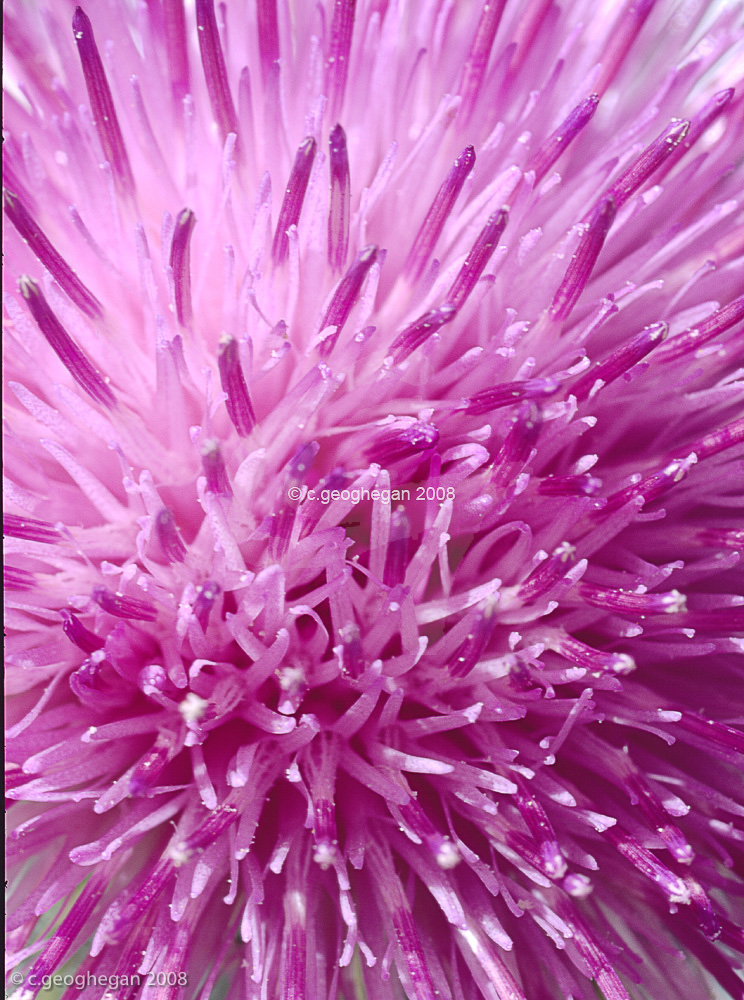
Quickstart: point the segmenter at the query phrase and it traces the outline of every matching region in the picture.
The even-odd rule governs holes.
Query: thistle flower
[[[622,5],[380,0],[239,4],[91,1],[84,8],[15,2],[6,12],[11,91],[6,107],[6,570],[8,631],[11,981],[26,999],[61,981],[65,997],[471,999],[706,997],[711,976],[731,997],[743,995],[734,951],[742,951],[742,471],[742,100],[732,89],[742,49],[741,9],[649,0]]]

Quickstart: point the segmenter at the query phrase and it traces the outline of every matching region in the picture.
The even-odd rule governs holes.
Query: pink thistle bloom
[[[744,485],[742,95],[735,92],[744,36],[737,6],[643,0],[619,4],[435,0],[86,3],[85,9],[19,0],[7,6],[5,404],[10,967],[13,995],[26,1000],[57,984],[71,998],[346,1000],[531,1000],[708,997],[712,985],[741,998],[744,716],[743,498]]]

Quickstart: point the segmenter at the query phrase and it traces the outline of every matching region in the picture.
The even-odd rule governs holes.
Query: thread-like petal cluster
[[[744,720],[744,531],[742,96],[734,89],[744,32],[736,7],[656,0],[620,4],[429,0],[89,3],[8,4],[5,170],[5,551],[11,979],[17,1000],[30,1000],[61,979],[64,1000],[202,1000],[224,996],[247,1000],[513,1000],[706,998],[714,984],[741,998]]]

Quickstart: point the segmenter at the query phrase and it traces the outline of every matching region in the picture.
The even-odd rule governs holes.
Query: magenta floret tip
[[[4,578],[6,605],[8,949],[13,1000],[62,986],[64,1000],[218,1000],[540,1000],[742,996],[742,827],[744,592],[741,234],[740,24],[727,6],[653,0],[612,5],[388,0],[87,2],[81,7],[10,0],[6,12],[4,355]]]

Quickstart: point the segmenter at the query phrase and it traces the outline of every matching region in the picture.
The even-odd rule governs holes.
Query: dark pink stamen
[[[265,87],[273,69],[280,59],[280,47],[277,12],[277,0],[257,0],[257,25],[259,48],[263,81]]]
[[[607,197],[612,197],[618,210],[668,158],[688,134],[690,122],[685,120],[677,120],[670,123],[664,130],[638,157],[621,175],[613,184],[607,193]]]
[[[102,319],[103,309],[99,301],[87,288],[64,259],[57,251],[15,194],[6,190],[3,194],[3,204],[6,215],[41,263],[51,274],[68,297],[87,315],[94,319]]]
[[[594,674],[606,672],[617,674],[626,674],[636,668],[632,657],[626,654],[601,651],[569,635],[562,635],[553,648],[567,660],[572,663],[588,670]]]
[[[602,484],[600,479],[587,474],[546,477],[538,486],[538,494],[549,496],[593,496],[598,492]]]
[[[305,442],[297,451],[287,465],[284,495],[288,498],[281,505],[277,513],[273,515],[270,528],[270,548],[273,558],[280,558],[287,550],[301,496],[301,490],[305,483],[308,471],[319,450],[318,442]]]
[[[507,0],[486,0],[467,60],[464,66],[458,90],[462,99],[462,114],[466,121],[470,118],[483,83],[494,40]]]
[[[542,561],[519,586],[518,592],[520,600],[526,603],[542,597],[552,589],[554,585],[565,577],[574,560],[574,548],[565,542],[554,550],[552,554]]]
[[[34,208],[38,206],[38,204],[28,190],[27,185],[29,178],[24,176],[25,172],[21,149],[11,154],[13,147],[13,140],[10,135],[6,141],[3,171],[4,190],[15,192],[17,196],[21,198],[24,203]],[[19,165],[24,173],[19,175],[18,169]],[[15,162],[16,157],[19,162]]]
[[[309,952],[303,907],[296,902],[300,894],[295,891],[287,890],[284,904],[287,915],[282,936],[280,967],[281,992],[277,994],[278,1000],[298,1000],[306,995],[307,959]]]
[[[697,880],[692,878],[686,881],[690,892],[692,908],[698,925],[703,932],[708,941],[724,940],[722,924],[718,917],[706,892]],[[738,929],[738,948],[740,953],[744,948],[744,931]]]
[[[103,686],[101,675],[101,671],[104,665],[108,665],[106,660],[98,660],[86,659],[82,665],[69,676],[69,685],[76,697],[86,704],[92,699],[100,706]]]
[[[296,501],[293,505],[285,504],[272,516],[270,527],[270,543],[269,547],[272,559],[278,560],[285,554],[288,548],[296,514]]]
[[[466,180],[473,168],[476,159],[474,146],[467,146],[454,162],[445,180],[439,189],[415,238],[404,267],[404,271],[414,282],[421,276],[432,253],[446,221],[450,214]]]
[[[519,793],[516,798],[516,803],[520,813],[527,825],[534,841],[539,846],[540,868],[550,879],[562,878],[566,870],[566,863],[559,849],[556,835],[548,817],[543,807],[534,796],[523,793]]]
[[[589,605],[611,611],[644,615],[652,615],[668,613],[677,613],[685,609],[685,597],[677,591],[658,593],[636,593],[625,590],[605,588],[582,582],[579,586],[580,597]]]
[[[77,383],[96,401],[110,408],[115,407],[116,401],[112,392],[105,380],[67,333],[52,311],[37,284],[30,277],[23,275],[19,281],[19,289],[43,335]]]
[[[336,326],[335,332],[324,339],[319,348],[321,356],[327,357],[332,351],[358,297],[365,279],[370,269],[377,259],[379,249],[372,244],[361,250],[337,287],[321,324],[321,330],[331,326]]]
[[[671,821],[660,800],[640,774],[628,767],[629,772],[622,781],[624,787],[633,805],[637,805],[640,810],[646,817],[651,827],[656,830],[660,838],[677,862],[688,865],[694,858],[694,852],[679,828]]]
[[[186,327],[192,319],[191,285],[190,262],[190,247],[191,239],[196,220],[194,213],[189,208],[185,208],[179,214],[177,218],[170,251],[170,264],[173,273],[176,313],[179,324]]]
[[[207,481],[207,488],[212,494],[229,496],[233,494],[225,465],[218,442],[211,439],[204,444],[201,455],[203,471]]]
[[[73,613],[66,609],[61,609],[59,613],[63,619],[62,626],[63,632],[70,641],[88,655],[104,647],[106,641],[86,628]]]
[[[709,632],[718,632],[729,635],[733,631],[744,631],[744,606],[740,605],[733,606],[715,608],[710,610],[700,610],[688,611],[684,620],[685,626],[696,629],[703,629]]]
[[[723,333],[744,320],[744,294],[715,312],[704,320],[696,327],[683,332],[679,334],[665,344],[659,355],[662,361],[668,362],[696,350],[710,340]]]
[[[168,677],[164,668],[159,663],[150,663],[143,668],[139,673],[138,678],[138,686],[147,694],[165,691],[168,685]]]
[[[614,199],[610,196],[602,200],[593,213],[580,239],[579,243],[550,307],[550,313],[553,318],[559,321],[565,320],[571,313],[577,301],[587,284],[615,217],[616,209]]]
[[[613,844],[622,855],[633,863],[638,870],[646,877],[653,882],[657,889],[664,893],[672,902],[685,903],[689,901],[689,893],[682,878],[662,863],[651,850],[645,847],[635,838],[628,834],[619,825],[606,831],[603,836]]]
[[[676,163],[697,141],[707,130],[714,121],[725,111],[732,99],[735,92],[733,88],[728,88],[715,94],[691,120],[689,130],[684,138],[675,148],[659,170],[656,177],[657,183],[673,168]]]
[[[572,391],[580,402],[589,395],[592,388],[598,380],[609,385],[630,369],[665,340],[669,327],[662,321],[649,326],[635,337],[612,353],[606,360],[598,364],[581,377]]]
[[[639,0],[628,4],[608,34],[608,39],[602,58],[602,72],[596,88],[599,94],[603,95],[616,76],[650,13],[655,5],[656,0]]]
[[[467,635],[454,652],[447,663],[447,667],[451,677],[456,678],[463,678],[471,672],[482,658],[484,652],[491,638],[496,623],[495,604],[489,603],[475,611]]]
[[[159,777],[174,755],[175,751],[174,740],[170,734],[164,734],[159,737],[154,746],[137,764],[129,780],[129,790],[132,796],[139,796],[144,794],[155,785]]]
[[[256,0],[257,31],[263,83],[265,87],[274,70],[278,67],[280,56],[280,46],[277,4],[277,0]]]
[[[248,437],[257,423],[244,377],[239,355],[238,343],[235,338],[226,336],[221,341],[218,354],[218,363],[222,388],[227,396],[226,405],[229,416],[239,435]]]
[[[508,222],[508,210],[505,206],[491,215],[475,242],[447,295],[447,299],[456,309],[460,309],[475,287],[497,246],[500,238]]]
[[[504,836],[505,844],[530,865],[547,877],[551,877],[547,868],[544,856],[540,846],[527,836],[515,829],[506,829]],[[551,868],[555,871],[555,863]],[[525,691],[530,689],[524,687]]]
[[[340,630],[340,654],[342,670],[351,677],[356,678],[360,677],[364,672],[366,664],[360,630],[356,624],[349,624]]]
[[[93,587],[92,596],[95,602],[107,613],[119,618],[148,621],[154,621],[158,613],[151,603],[139,599],[118,595],[103,586]]]
[[[216,581],[210,580],[206,580],[201,586],[193,606],[193,612],[203,631],[206,632],[210,614],[218,597],[221,592],[221,587]]]
[[[384,573],[384,584],[391,588],[403,583],[409,558],[410,530],[410,522],[402,506],[392,512],[390,527],[390,534],[387,549]]]
[[[69,956],[74,944],[80,939],[81,933],[86,927],[90,927],[91,916],[95,912],[101,898],[108,886],[108,872],[104,869],[93,874],[55,931],[54,936],[49,939],[29,973],[29,981],[40,982],[54,971]]]
[[[343,105],[354,24],[356,0],[335,0],[330,32],[330,39],[328,55],[326,62],[326,93],[329,100],[329,107],[331,118],[337,118]]]
[[[560,383],[555,378],[536,378],[527,380],[502,383],[481,391],[470,399],[467,409],[468,414],[478,415],[488,413],[496,409],[511,405],[526,400],[539,399],[549,396],[558,390]]]
[[[122,932],[136,921],[149,909],[171,879],[173,871],[173,861],[169,858],[160,858],[154,865],[145,877],[140,879],[136,889],[130,890],[129,897],[123,904],[114,924],[113,933],[123,936]],[[215,816],[216,810],[210,813],[210,818]]]
[[[316,846],[332,849],[337,842],[337,830],[334,803],[326,798],[321,798],[314,802],[313,813],[314,811],[313,835]]]
[[[436,827],[429,816],[414,798],[397,808],[390,803],[387,804],[394,816],[398,813],[406,828],[412,832],[434,855],[442,867],[453,867],[459,862],[459,856],[456,849],[449,838],[442,835]]]
[[[534,403],[525,402],[520,408],[516,419],[507,434],[496,458],[490,482],[503,486],[513,481],[530,458],[540,433],[542,425],[542,415],[540,410]]]
[[[599,103],[599,95],[591,94],[572,110],[566,118],[550,136],[544,142],[531,161],[527,169],[534,171],[536,184],[544,177],[556,161],[591,120]]]
[[[305,482],[308,470],[312,464],[319,450],[319,445],[314,442],[307,442],[300,447],[288,464],[287,477],[287,485],[298,485]]]
[[[316,152],[317,145],[313,137],[307,137],[302,142],[297,152],[287,185],[279,215],[272,248],[272,256],[275,264],[280,265],[287,259],[289,246],[287,233],[290,227],[298,224]]]
[[[435,425],[423,422],[419,422],[407,428],[381,434],[373,444],[366,450],[370,460],[379,463],[384,467],[394,462],[414,457],[423,458],[437,446],[439,439],[439,431]]]
[[[709,741],[716,744],[733,762],[740,763],[744,755],[744,734],[738,730],[727,725],[689,711],[684,711],[681,715],[678,725],[692,735],[700,738],[707,745]],[[734,624],[734,618],[731,619],[731,629],[741,628],[741,614],[739,623]]]
[[[59,537],[58,533],[52,524],[46,522],[4,513],[3,518],[3,534],[9,536],[42,543],[52,543],[57,541]]]
[[[704,545],[714,549],[730,549],[734,551],[744,551],[744,528],[727,527],[721,528],[712,527],[701,529],[695,532],[695,539]]]
[[[403,361],[428,339],[433,333],[454,319],[457,311],[454,305],[445,302],[445,304],[424,314],[403,330],[396,338],[391,347],[395,363],[399,363]]]
[[[224,141],[229,133],[237,133],[237,118],[229,86],[225,61],[219,36],[215,15],[213,0],[196,0],[197,29],[201,59],[212,112]]]
[[[116,113],[111,93],[97,46],[90,20],[81,7],[76,7],[72,23],[92,112],[106,161],[110,164],[115,179],[123,194],[130,195],[134,192],[134,181],[123,137]]]
[[[19,567],[16,567],[8,564],[4,564],[3,569],[3,582],[5,589],[17,591],[27,591],[33,589],[35,585],[35,581],[33,573]]]
[[[744,416],[694,441],[689,447],[697,456],[698,460],[703,460],[744,442]]]
[[[527,56],[532,50],[539,32],[547,20],[552,6],[552,0],[532,0],[524,5],[524,12],[515,27],[512,34],[512,43],[514,48],[509,67],[509,75],[513,78],[520,70]]]
[[[395,908],[392,913],[392,919],[395,937],[394,937],[397,953],[401,957],[397,960],[405,970],[407,977],[412,984],[416,1000],[434,1000],[440,993],[433,984],[430,972],[430,966],[425,956],[412,911],[402,905]]]
[[[155,521],[156,533],[164,556],[171,562],[184,562],[186,550],[178,532],[174,516],[171,510],[163,507],[156,516]]]
[[[184,0],[163,0],[163,12],[167,58],[173,98],[179,105],[190,91],[190,80]]]
[[[340,270],[345,264],[348,251],[350,214],[350,175],[346,136],[341,124],[337,124],[332,130],[329,140],[330,177],[331,181],[328,226],[328,261],[334,269]]]

